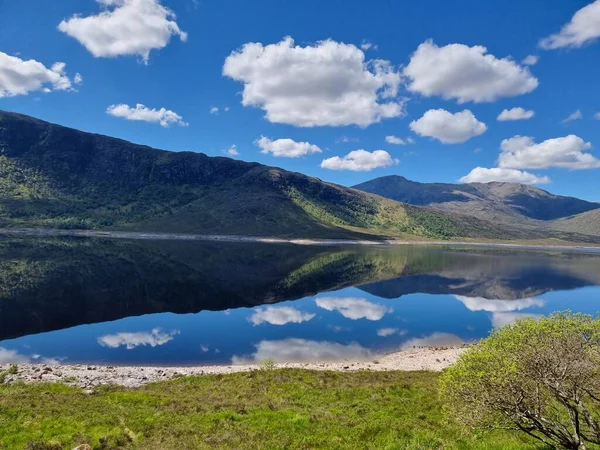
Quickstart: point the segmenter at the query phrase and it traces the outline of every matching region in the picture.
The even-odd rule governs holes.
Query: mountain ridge
[[[0,227],[47,227],[71,229],[111,229],[115,230],[288,237],[361,239],[365,238],[444,239],[537,239],[553,238],[581,242],[599,242],[598,238],[573,234],[559,230],[548,231],[521,227],[513,223],[495,223],[453,211],[448,212],[402,203],[374,194],[326,182],[316,178],[270,166],[192,152],[171,152],[133,143],[120,139],[81,131],[46,122],[20,114],[0,111]]]
[[[426,206],[443,212],[458,212],[489,220],[500,220],[533,226],[539,226],[538,221],[551,221],[587,212],[600,208],[600,204],[565,196],[556,195],[536,187],[515,183],[498,182],[457,184],[447,183],[422,183],[411,181],[402,176],[392,175],[375,179],[353,186],[354,188],[405,203],[421,206]]]

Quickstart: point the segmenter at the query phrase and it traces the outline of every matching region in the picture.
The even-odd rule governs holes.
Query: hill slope
[[[557,231],[550,234],[546,231],[499,224],[472,217],[404,204],[375,195],[325,182],[318,179],[268,166],[190,152],[171,152],[134,144],[118,139],[79,131],[41,121],[28,116],[0,111],[0,227],[43,227],[113,229],[142,231],[322,238],[407,237],[502,239],[536,239],[552,237],[584,242],[589,238]]]
[[[379,178],[354,186],[354,188],[398,201],[415,205],[426,206],[442,211],[466,214],[486,220],[507,222],[526,223],[532,221],[546,221],[566,217],[600,208],[600,204],[569,197],[558,196],[534,187],[513,183],[475,183],[469,184],[417,183],[400,176],[389,176]]]
[[[552,229],[567,232],[587,234],[600,236],[600,209],[590,211],[554,221],[551,225]]]
[[[0,111],[0,226],[43,226],[67,228],[105,228],[150,231],[313,237],[360,237],[376,235],[409,235],[436,237],[496,237],[501,235],[489,223],[414,207],[277,168],[190,152],[170,152],[134,144],[118,139],[83,132],[48,123],[23,115]],[[519,233],[505,230],[510,236],[518,237]]]

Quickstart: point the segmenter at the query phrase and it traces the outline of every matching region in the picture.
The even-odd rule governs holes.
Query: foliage
[[[555,448],[572,449],[586,449],[586,443],[600,444],[600,319],[588,315],[574,314],[566,312],[535,320],[531,318],[523,319],[493,332],[491,336],[462,355],[459,361],[445,373],[442,382],[442,395],[451,413],[465,424],[476,427],[511,428],[522,431]]]
[[[267,358],[263,360],[262,359],[260,366],[262,370],[272,370],[276,368],[276,361],[272,358]]]
[[[438,374],[422,372],[334,372],[279,369],[244,373],[181,378],[133,389],[111,387],[97,388],[92,395],[87,395],[80,389],[59,384],[14,384],[0,386],[0,439],[8,450],[22,450],[29,442],[60,444],[60,448],[71,449],[86,442],[94,449],[192,450],[197,449],[291,450],[310,449],[352,450],[356,449],[411,450],[527,450],[540,449],[532,438],[499,432],[486,435],[463,436],[456,423],[444,421],[437,393]]]

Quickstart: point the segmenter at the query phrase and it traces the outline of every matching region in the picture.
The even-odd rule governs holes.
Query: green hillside
[[[201,153],[163,151],[117,139],[70,129],[18,114],[0,111],[0,227],[50,227],[68,229],[117,229],[121,230],[318,238],[398,237],[506,239],[545,238],[547,233],[488,222],[478,218],[412,206],[282,169],[220,157],[209,157]],[[555,236],[575,240],[581,239],[558,232]]]

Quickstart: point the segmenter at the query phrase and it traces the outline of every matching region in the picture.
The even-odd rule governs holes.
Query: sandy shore
[[[9,374],[4,381],[8,383],[19,381],[30,382],[61,382],[87,389],[107,384],[135,387],[148,383],[167,380],[182,376],[216,374],[223,374],[261,370],[261,365],[197,366],[199,367],[139,367],[84,365],[19,364],[17,374]],[[276,368],[298,368],[314,370],[356,371],[362,370],[383,371],[397,370],[412,371],[422,370],[439,371],[453,364],[466,347],[458,348],[419,348],[388,354],[376,360],[314,363],[280,363],[275,365]],[[9,365],[3,364],[0,368],[5,371]]]

